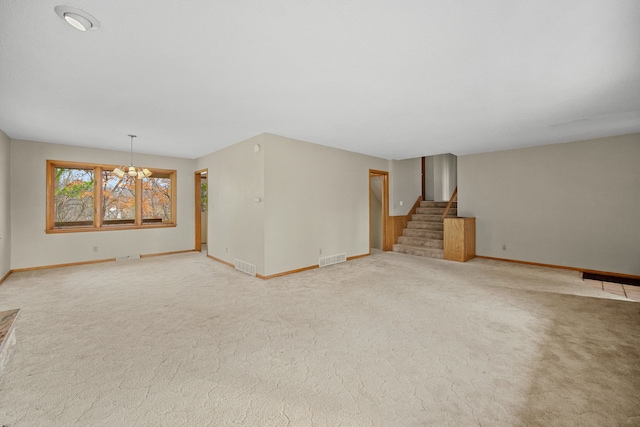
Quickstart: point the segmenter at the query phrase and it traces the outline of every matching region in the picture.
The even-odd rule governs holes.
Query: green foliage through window
[[[112,228],[171,225],[175,227],[175,170],[152,170],[153,175],[142,179],[138,179],[125,175],[122,179],[113,174],[113,166],[94,165],[69,162],[47,161],[47,232],[58,230],[84,229],[78,231]]]
[[[81,169],[55,168],[55,196],[54,200],[55,208],[55,222],[61,224],[68,223],[71,225],[93,225],[94,205],[94,175],[93,170]]]
[[[142,184],[142,206],[143,222],[151,222],[156,221],[167,222],[171,221],[171,181],[169,177],[159,175],[148,177],[143,179]]]
[[[207,211],[208,201],[208,186],[207,182],[202,182],[201,185],[201,209],[202,213]]]

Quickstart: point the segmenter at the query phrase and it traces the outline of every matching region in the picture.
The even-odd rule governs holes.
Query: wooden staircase
[[[393,245],[393,251],[407,254],[440,259],[444,259],[443,228],[443,215],[448,204],[451,203],[450,209],[447,213],[447,217],[457,217],[457,202],[445,202],[421,201],[420,205],[403,231],[402,235],[398,237],[398,243]]]

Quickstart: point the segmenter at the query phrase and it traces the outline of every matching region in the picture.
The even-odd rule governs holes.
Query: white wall
[[[403,160],[393,160],[389,161],[390,182],[390,216],[400,216],[407,215],[417,200],[422,194],[421,173],[421,158],[414,158]]]
[[[434,156],[426,156],[425,159],[425,173],[424,177],[425,181],[425,200],[431,201],[435,201],[435,196],[434,189],[435,191],[434,178]]]
[[[10,201],[10,139],[4,132],[0,130],[0,279],[11,270],[11,238]]]
[[[449,201],[457,185],[457,157],[452,154],[449,153],[435,156],[434,161],[434,177],[435,183],[434,196],[434,200],[439,201]]]
[[[198,159],[197,169],[208,169],[208,233],[207,244],[208,254],[229,263],[233,264],[236,259],[256,265],[257,274],[265,275],[264,253],[265,249],[264,240],[264,135],[259,135],[215,152]],[[260,151],[254,152],[255,145],[260,145]],[[261,198],[260,202],[256,202],[254,198]]]
[[[268,276],[318,264],[318,257],[346,253],[348,257],[367,254],[369,249],[369,169],[390,171],[390,204],[397,203],[395,210],[390,206],[390,215],[405,215],[421,194],[420,159],[392,161],[265,133],[197,159],[197,169],[208,169],[209,197],[209,223],[208,250],[210,255],[229,263],[237,259],[256,265],[258,275]],[[260,152],[254,152],[254,145],[260,145]],[[261,198],[260,204],[253,201],[257,197]]]
[[[112,258],[123,255],[151,254],[194,249],[194,195],[193,172],[195,168],[195,160],[135,154],[135,163],[143,166],[177,170],[177,227],[148,229],[50,234],[45,234],[46,198],[46,160],[56,160],[111,164],[129,163],[129,152],[122,152],[17,140],[11,140],[11,176],[15,177],[28,171],[28,175],[11,181],[11,259],[12,269],[17,269]]]
[[[463,156],[458,156],[458,173],[459,193],[458,216],[477,216],[477,253],[480,255],[640,276],[640,133],[623,136]]]
[[[321,249],[323,256],[346,253],[348,257],[369,253],[369,169],[388,171],[388,160],[269,134],[264,134],[265,172],[265,255],[266,276],[318,264]]]
[[[457,159],[455,155],[449,153],[438,155],[425,157],[425,190],[427,200],[442,201],[449,201],[451,196],[457,185]]]

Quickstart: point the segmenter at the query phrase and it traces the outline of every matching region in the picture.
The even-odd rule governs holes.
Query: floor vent
[[[234,261],[234,265],[235,269],[236,269],[252,276],[256,276],[256,266],[252,264],[236,259]]]
[[[118,256],[116,257],[116,261],[123,261],[136,259],[140,259],[140,254],[136,254],[134,255],[130,255]]]
[[[324,267],[330,265],[339,263],[346,262],[346,253],[342,253],[342,254],[333,255],[319,258],[319,267]]]

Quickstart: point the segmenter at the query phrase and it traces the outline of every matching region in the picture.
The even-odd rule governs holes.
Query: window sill
[[[166,223],[162,224],[147,224],[139,226],[135,225],[107,225],[99,228],[93,227],[79,227],[57,228],[45,230],[45,234],[60,234],[82,232],[94,232],[128,230],[153,229],[154,228],[172,228],[178,225],[174,223]]]

